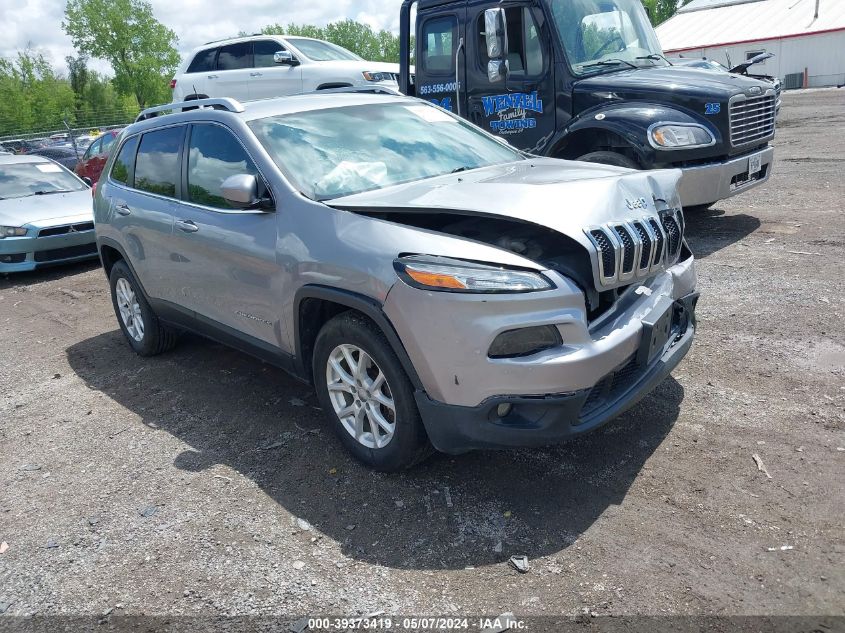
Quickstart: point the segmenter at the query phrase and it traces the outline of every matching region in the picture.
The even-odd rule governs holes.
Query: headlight
[[[371,82],[392,81],[394,78],[393,74],[388,72],[375,72],[364,71],[362,74],[365,80]]]
[[[520,270],[514,270],[444,258],[442,261],[422,260],[411,258],[402,258],[395,261],[395,268],[402,280],[414,287],[430,290],[473,293],[511,293],[528,292],[549,289],[554,287],[548,279],[538,273]]]
[[[700,125],[684,124],[658,124],[651,127],[649,134],[652,146],[658,149],[676,149],[708,146],[714,144],[715,140],[710,131]]]
[[[5,226],[0,226],[0,239],[7,237],[16,237],[25,236],[27,232],[26,228],[19,227]]]

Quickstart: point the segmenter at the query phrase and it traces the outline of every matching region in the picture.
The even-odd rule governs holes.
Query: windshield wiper
[[[626,60],[615,58],[611,59],[603,60],[581,65],[581,68],[585,68],[599,66],[611,65],[615,66],[621,64],[625,64],[634,69],[638,69],[639,67],[632,63]]]
[[[71,190],[63,189],[54,190],[46,191],[42,190],[36,191],[31,195],[46,195],[72,192]]]
[[[634,59],[662,60],[667,62],[670,66],[673,65],[666,57],[660,54],[653,53],[643,56],[639,56]]]

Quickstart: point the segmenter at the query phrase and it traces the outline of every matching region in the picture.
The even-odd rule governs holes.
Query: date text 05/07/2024
[[[461,630],[473,630],[485,633],[498,633],[506,631],[527,631],[527,624],[509,613],[494,617],[465,618],[459,617],[401,617],[395,618],[384,616],[337,618],[307,618],[307,630],[327,630],[340,631],[363,630],[426,631]]]

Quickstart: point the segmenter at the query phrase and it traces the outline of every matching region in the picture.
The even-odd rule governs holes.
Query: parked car
[[[172,348],[180,330],[192,330],[250,352],[314,384],[321,405],[345,446],[367,465],[387,471],[409,466],[435,449],[454,454],[477,448],[548,445],[601,426],[650,392],[684,356],[692,343],[696,300],[694,260],[684,241],[677,170],[637,171],[611,166],[532,157],[428,102],[396,95],[348,90],[245,104],[228,99],[199,100],[200,109],[157,117],[152,115],[177,104],[145,110],[123,133],[97,189],[94,204],[97,239],[118,322],[131,348],[144,357]]]
[[[31,270],[45,266],[89,259],[97,256],[91,204],[91,190],[83,181],[67,169],[45,157],[39,156],[16,156],[2,155],[0,159],[0,274]]]
[[[210,43],[196,49],[185,59],[171,82],[174,102],[209,97],[231,97],[242,101],[269,98],[329,88],[379,85],[397,88],[398,64],[367,61],[340,46],[320,40],[305,37],[260,35]]]
[[[101,135],[88,146],[75,168],[76,174],[83,178],[88,178],[92,184],[96,184],[107,160],[112,146],[120,131],[119,129],[105,132]]]
[[[40,139],[17,139],[4,141],[4,145],[9,150],[16,154],[26,154],[43,147],[48,144],[47,140],[39,138]]]
[[[30,155],[44,156],[62,165],[72,171],[75,167],[79,160],[78,152],[69,146],[64,145],[60,146],[49,146],[35,150]]]

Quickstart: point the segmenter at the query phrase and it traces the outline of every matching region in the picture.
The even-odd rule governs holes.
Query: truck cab
[[[400,15],[400,90],[435,103],[466,118],[528,153],[559,158],[576,159],[638,169],[679,168],[684,172],[679,191],[684,207],[705,207],[767,181],[772,169],[776,95],[772,84],[735,73],[716,74],[706,70],[672,65],[665,57],[640,0],[404,0]],[[417,12],[412,40],[411,18],[415,6]],[[410,73],[412,53],[415,61],[415,74]]]

